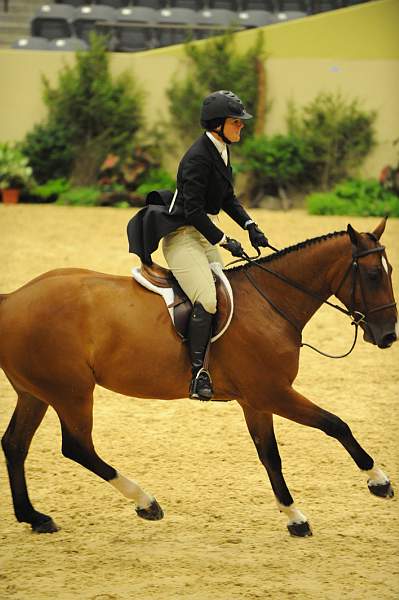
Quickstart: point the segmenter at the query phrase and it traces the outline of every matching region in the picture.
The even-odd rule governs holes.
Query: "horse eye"
[[[380,268],[376,268],[372,270],[369,270],[367,273],[368,278],[372,281],[375,282],[381,279],[382,273],[382,269]]]

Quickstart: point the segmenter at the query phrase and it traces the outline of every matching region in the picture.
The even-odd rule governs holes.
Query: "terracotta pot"
[[[3,203],[8,203],[13,204],[18,202],[20,194],[20,189],[3,189],[2,192],[2,199]]]

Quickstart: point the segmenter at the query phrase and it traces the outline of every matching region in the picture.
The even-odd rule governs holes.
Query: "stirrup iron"
[[[197,399],[203,401],[208,401],[212,399],[213,395],[212,380],[209,371],[205,368],[202,367],[193,378],[191,382],[190,389],[190,393],[189,397],[192,399]],[[209,389],[212,391],[210,397],[201,395],[197,390],[198,385],[201,374],[205,374],[209,381]]]

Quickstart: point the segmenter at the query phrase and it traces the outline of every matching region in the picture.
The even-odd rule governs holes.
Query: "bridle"
[[[389,303],[369,309],[367,305],[366,296],[364,288],[364,283],[359,266],[358,259],[374,253],[383,253],[385,250],[385,246],[380,245],[373,248],[359,252],[352,250],[352,261],[345,273],[334,295],[338,294],[350,272],[352,273],[351,302],[347,314],[354,317],[357,314],[361,315],[360,321],[354,320],[359,323],[363,322],[366,326],[370,327],[367,320],[370,314],[396,306],[396,302]],[[355,310],[355,293],[357,280],[359,280],[359,285],[362,304],[365,308],[365,314]],[[368,235],[375,239],[371,234]],[[369,333],[372,333],[371,328]]]
[[[306,288],[297,282],[257,262],[260,255],[260,251],[257,247],[257,257],[250,257],[244,251],[242,258],[252,265],[274,276],[285,283],[296,289],[317,300],[322,304],[326,304],[348,316],[352,319],[351,324],[355,326],[355,330],[354,339],[351,348],[345,353],[341,355],[331,355],[326,353],[307,343],[302,342],[302,329],[297,323],[269,298],[265,292],[261,290],[250,273],[248,269],[244,269],[244,274],[256,290],[261,296],[265,300],[272,306],[274,310],[292,325],[300,335],[301,341],[300,346],[306,346],[327,357],[332,358],[342,358],[348,356],[352,351],[356,344],[358,333],[358,327],[362,323],[367,327],[372,336],[375,341],[368,319],[370,314],[396,306],[395,302],[388,303],[374,308],[369,309],[367,305],[364,282],[359,265],[359,259],[374,253],[383,253],[385,250],[385,246],[379,245],[373,248],[358,252],[356,247],[352,245],[352,260],[345,272],[338,286],[333,295],[337,295],[350,275],[352,276],[350,299],[350,304],[348,310],[325,299],[316,293]],[[358,281],[362,304],[364,307],[364,314],[355,308],[355,297]],[[372,234],[368,234],[371,239],[377,243],[377,238]],[[268,245],[273,251],[278,252],[273,246]]]

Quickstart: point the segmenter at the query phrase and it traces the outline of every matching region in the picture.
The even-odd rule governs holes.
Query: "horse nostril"
[[[385,348],[390,347],[397,339],[396,333],[394,332],[388,334],[383,337],[381,342],[380,347]]]

